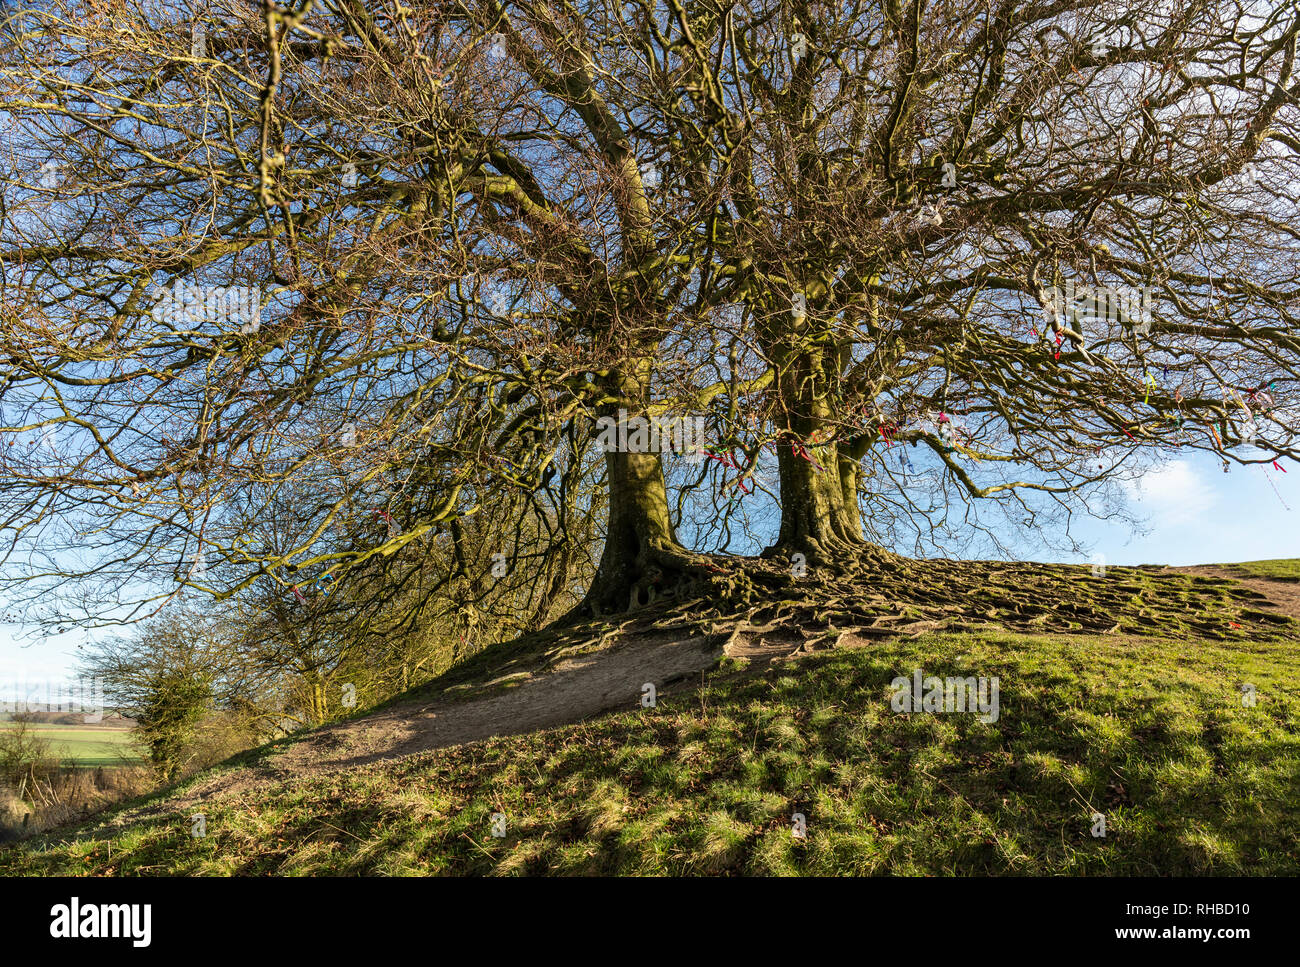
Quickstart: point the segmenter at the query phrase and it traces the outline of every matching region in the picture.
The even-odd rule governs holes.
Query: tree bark
[[[616,449],[606,453],[608,500],[606,538],[598,570],[582,604],[567,617],[624,611],[653,601],[661,595],[679,590],[683,580],[703,576],[706,572],[702,559],[679,544],[670,520],[661,452],[622,452]],[[604,415],[616,416],[621,408],[629,419],[638,416],[645,417],[642,388],[635,375],[615,377],[619,401],[604,408]],[[649,362],[641,370],[648,374]]]
[[[778,450],[778,465],[781,493],[781,520],[778,538],[772,553],[797,552],[823,557],[864,542],[857,502],[857,462],[840,454],[834,444],[804,452],[798,444],[781,443]]]
[[[666,489],[659,453],[626,453],[614,451],[605,454],[609,494],[607,531],[601,562],[585,603],[593,613],[606,613],[634,607],[643,596],[647,599],[657,596],[667,572],[673,570],[673,559],[685,559],[688,555],[678,542],[669,519]]]
[[[857,501],[859,462],[836,442],[814,447],[809,441],[831,436],[833,412],[825,391],[828,384],[824,368],[830,364],[822,347],[800,342],[800,333],[786,332],[769,342],[768,349],[778,366],[777,390],[786,410],[788,434],[777,443],[781,514],[780,530],[776,543],[764,551],[765,558],[801,553],[810,561],[831,562],[836,554],[851,554],[865,545]]]

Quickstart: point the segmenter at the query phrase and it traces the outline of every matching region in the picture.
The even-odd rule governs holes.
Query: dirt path
[[[370,717],[316,729],[271,762],[274,767],[292,772],[353,767],[375,761],[498,736],[530,732],[576,721],[613,709],[633,709],[639,705],[645,683],[653,684],[657,693],[666,693],[675,685],[698,683],[700,673],[713,666],[722,655],[722,641],[716,637],[709,640],[662,635],[657,640],[637,637],[620,641],[607,649],[561,662],[548,672],[526,676],[509,690],[487,698],[459,701],[437,700],[398,705]]]
[[[1229,566],[1205,565],[1170,567],[1166,571],[1209,577],[1230,579],[1267,598],[1269,603],[1281,613],[1300,620],[1300,583],[1255,576],[1247,576],[1237,572]]]
[[[351,768],[434,749],[559,726],[613,710],[638,708],[646,682],[654,685],[658,696],[699,683],[702,672],[714,666],[724,653],[726,635],[684,636],[682,632],[649,634],[642,632],[623,635],[608,647],[560,661],[541,671],[513,675],[492,684],[506,687],[485,698],[439,697],[395,705],[363,718],[323,726],[304,735],[257,766],[222,772],[159,805],[170,811],[190,808],[215,795],[244,794],[298,775]],[[153,813],[157,807],[145,806],[137,815]]]
[[[608,647],[556,663],[543,671],[510,676],[496,684],[510,687],[484,698],[460,699],[445,696],[396,705],[363,718],[336,723],[313,730],[256,766],[218,774],[167,802],[167,810],[191,808],[214,795],[243,794],[299,775],[350,768],[440,748],[568,724],[612,710],[637,708],[646,683],[654,684],[657,697],[700,684],[701,675],[725,656],[748,659],[754,672],[775,660],[786,660],[829,647],[861,647],[903,631],[917,633],[925,629],[910,624],[902,629],[860,628],[840,634],[836,640],[786,624],[759,627],[742,621],[731,626],[726,634],[683,636],[683,632],[630,632]]]
[[[761,626],[739,620],[724,634],[683,637],[681,632],[656,633],[633,632],[617,639],[611,647],[562,661],[541,672],[511,676],[519,683],[492,697],[457,701],[441,698],[397,705],[373,715],[316,729],[269,762],[274,769],[293,773],[354,767],[380,760],[506,735],[525,733],[582,720],[607,711],[637,708],[647,682],[661,695],[699,684],[701,675],[725,656],[748,659],[752,668],[832,647],[858,647],[898,634],[933,630],[937,622],[900,622],[896,618],[873,627],[858,627],[827,639],[826,631],[808,630],[791,621]]]

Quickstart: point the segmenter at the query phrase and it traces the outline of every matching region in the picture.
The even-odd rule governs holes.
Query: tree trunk
[[[838,551],[847,551],[864,543],[857,501],[857,462],[849,457],[840,455],[835,445],[805,450],[797,444],[781,443],[778,447],[778,465],[781,493],[781,522],[777,543],[766,552],[766,557],[799,552],[810,558],[828,559]]]
[[[606,452],[608,500],[606,539],[597,572],[582,604],[569,616],[618,612],[651,602],[667,592],[677,593],[683,580],[706,574],[702,559],[680,546],[670,521],[661,452],[622,452],[618,449]],[[604,415],[617,417],[622,409],[629,419],[644,415],[643,389],[635,374],[614,376],[619,403],[606,406]],[[641,368],[643,379],[650,369],[648,361]]]
[[[585,603],[597,614],[627,609],[636,605],[642,596],[653,598],[661,590],[666,571],[671,571],[674,558],[685,558],[688,554],[678,543],[669,520],[666,489],[659,453],[623,453],[614,451],[605,454],[609,492],[607,534],[600,564]]]
[[[778,542],[764,551],[765,558],[801,554],[809,561],[833,562],[836,554],[853,554],[864,546],[857,492],[860,462],[835,443],[814,447],[808,441],[830,436],[833,413],[825,391],[827,384],[824,367],[829,364],[821,347],[800,345],[796,333],[782,333],[781,339],[768,345],[781,373],[777,381],[779,397],[785,404],[788,434],[777,443],[781,514]]]

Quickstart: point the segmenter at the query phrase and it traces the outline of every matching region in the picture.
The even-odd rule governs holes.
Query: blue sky
[[[1292,462],[1280,462],[1287,472],[1279,472],[1269,464],[1247,467],[1233,465],[1229,473],[1222,473],[1221,461],[1213,454],[1187,453],[1142,478],[1130,491],[1131,507],[1146,519],[1146,536],[1134,536],[1128,529],[1091,520],[1081,526],[1078,534],[1114,565],[1157,563],[1180,565],[1300,557],[1300,467]]]
[[[1128,526],[1088,519],[1077,522],[1077,537],[1091,545],[1109,566],[1157,563],[1179,565],[1293,557],[1300,556],[1300,465],[1283,463],[1288,472],[1282,473],[1267,464],[1249,467],[1234,466],[1224,475],[1220,461],[1213,453],[1185,452],[1128,488],[1132,508],[1145,518],[1144,534],[1134,534]],[[15,682],[66,679],[74,665],[77,645],[93,636],[101,638],[114,634],[113,628],[88,633],[76,631],[31,642],[14,639],[15,627],[0,625],[0,699],[7,698]],[[1054,558],[1071,563],[1087,563],[1087,556]]]

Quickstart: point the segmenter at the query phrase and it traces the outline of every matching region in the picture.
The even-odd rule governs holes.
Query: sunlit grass
[[[271,794],[218,795],[204,804],[208,837],[192,839],[188,813],[122,814],[126,826],[13,846],[0,853],[0,873],[326,874],[1152,874],[1293,874],[1300,870],[1300,673],[1300,643],[1188,643],[1117,637],[1066,638],[986,634],[933,636],[814,656],[746,678],[733,662],[698,694],[662,697],[657,708],[624,712],[580,724],[285,782]],[[889,706],[889,682],[918,668],[927,674],[998,677],[1001,714],[992,724],[964,714],[897,714]],[[1107,836],[1092,837],[1093,812],[1106,816]],[[1257,704],[1242,705],[1242,682],[1255,685]],[[806,840],[791,833],[796,811],[806,818]],[[506,815],[506,836],[492,836],[492,816]]]

